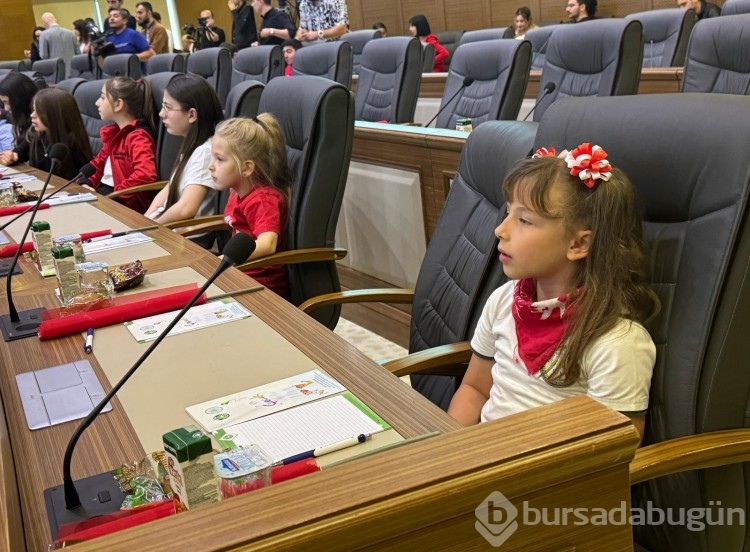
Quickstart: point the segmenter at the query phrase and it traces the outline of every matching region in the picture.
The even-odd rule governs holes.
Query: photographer
[[[110,30],[105,36],[106,42],[98,46],[91,45],[95,48],[94,54],[100,57],[100,65],[104,57],[114,54],[135,54],[141,62],[142,71],[145,73],[145,62],[154,55],[154,51],[150,46],[145,37],[140,33],[127,27],[127,22],[130,15],[128,11],[124,9],[111,9],[109,13],[109,26]]]
[[[183,43],[187,37],[188,42],[192,43],[192,50],[196,51],[208,48],[219,47],[225,40],[225,34],[223,30],[214,25],[214,20],[212,10],[203,10],[198,20],[199,26],[197,27],[191,24],[184,25],[183,30],[186,34],[183,38]]]

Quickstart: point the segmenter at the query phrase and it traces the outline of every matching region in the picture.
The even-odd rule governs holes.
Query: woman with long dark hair
[[[27,140],[27,133],[31,127],[32,99],[39,90],[30,78],[18,72],[11,72],[4,79],[0,80],[0,100],[4,105],[4,109],[9,115],[13,128],[14,142],[13,147],[0,153],[0,164],[8,166],[20,162],[28,161],[29,148]]]

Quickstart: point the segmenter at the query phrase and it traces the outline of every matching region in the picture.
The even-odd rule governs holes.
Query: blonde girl
[[[252,236],[256,241],[256,248],[250,259],[266,256],[284,250],[290,182],[284,136],[276,119],[271,114],[262,114],[253,119],[237,118],[219,123],[212,141],[210,171],[217,190],[230,190],[230,196],[224,212],[225,220],[234,233],[243,232]],[[246,273],[283,297],[288,297],[288,283],[284,266],[277,265],[251,270]]]

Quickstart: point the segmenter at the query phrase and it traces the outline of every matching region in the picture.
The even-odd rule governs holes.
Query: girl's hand
[[[86,189],[91,191],[92,192],[96,192],[96,189],[91,186],[87,184],[81,184],[82,187]]]
[[[11,165],[17,162],[18,158],[17,154],[11,150],[8,150],[0,154],[0,164],[7,166]]]

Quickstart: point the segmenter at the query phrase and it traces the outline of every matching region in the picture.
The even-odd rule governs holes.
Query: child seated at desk
[[[27,132],[28,148],[28,159],[31,166],[46,172],[50,171],[52,164],[48,154],[52,146],[59,143],[65,144],[70,151],[55,167],[54,174],[67,180],[75,178],[81,167],[89,162],[93,156],[89,140],[76,101],[71,94],[61,89],[49,88],[40,90],[34,97],[31,118],[31,129]],[[19,154],[19,160],[25,156]]]
[[[473,353],[467,371],[447,412],[465,426],[488,421],[572,396],[586,395],[630,417],[642,436],[655,357],[655,346],[643,324],[657,314],[660,302],[647,283],[639,220],[633,186],[623,172],[610,166],[603,149],[585,142],[561,159],[552,150],[540,149],[534,157],[520,162],[503,183],[503,193],[507,201],[507,216],[494,232],[499,240],[499,259],[507,276],[513,280],[497,289],[487,301],[471,343]]]
[[[243,232],[252,236],[256,241],[256,249],[248,260],[271,255],[284,249],[290,182],[286,151],[286,145],[280,125],[272,115],[264,113],[252,119],[238,118],[221,122],[217,128],[212,142],[210,172],[218,190],[231,190],[224,213],[225,221],[232,229],[233,234]],[[283,297],[288,297],[288,281],[284,266],[275,265],[247,271],[248,275]]]
[[[211,138],[217,123],[224,119],[222,108],[214,90],[204,78],[194,75],[181,75],[174,78],[166,88],[160,115],[165,128],[169,134],[184,138],[168,184],[156,196],[146,212],[146,216],[160,223],[164,223],[218,214],[218,195],[208,170],[211,154]],[[191,240],[206,248],[211,248],[215,237],[211,233],[192,236]]]
[[[153,100],[149,83],[144,79],[136,81],[128,77],[116,77],[106,81],[102,87],[101,95],[96,103],[101,119],[112,123],[101,128],[102,149],[91,162],[96,171],[86,182],[95,191],[103,195],[140,185],[155,182],[157,178],[155,155]],[[145,213],[154,197],[153,192],[141,192],[135,194],[119,196],[118,201],[140,213]]]
[[[0,80],[0,101],[4,104],[4,108],[12,123],[14,140],[12,145],[7,148],[3,148],[0,154],[0,164],[8,166],[28,161],[28,149],[27,134],[31,126],[32,100],[38,89],[32,80],[27,76],[17,72],[12,72]]]

